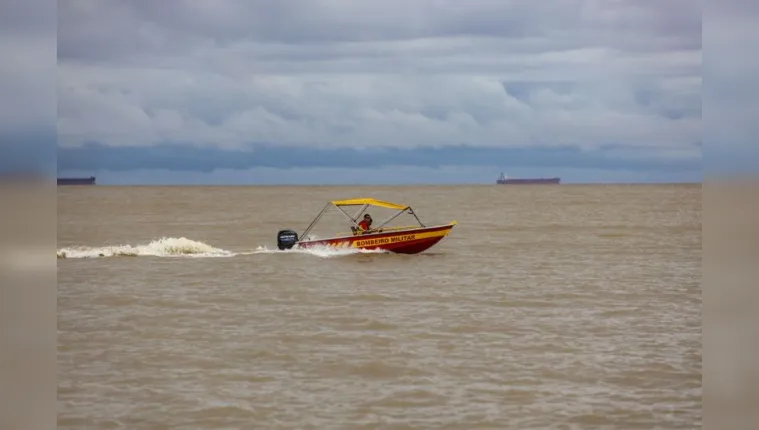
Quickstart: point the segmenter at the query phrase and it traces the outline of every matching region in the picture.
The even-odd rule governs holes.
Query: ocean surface
[[[701,328],[702,284],[701,185],[605,185],[357,187],[58,187],[58,367],[59,429],[544,429],[692,429],[702,427]],[[411,205],[425,225],[459,221],[449,236],[424,254],[411,255],[338,251],[283,252],[276,250],[276,232],[287,227],[302,232],[329,200],[367,196]],[[346,220],[334,211],[325,216],[326,228],[320,237],[347,230]],[[375,221],[391,212],[372,210]]]

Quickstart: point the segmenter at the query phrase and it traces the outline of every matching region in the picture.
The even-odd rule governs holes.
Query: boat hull
[[[318,246],[347,249],[382,250],[402,254],[414,254],[426,251],[447,236],[456,223],[454,222],[446,225],[420,228],[398,230],[368,234],[298,242],[295,247],[306,248]]]
[[[96,180],[95,177],[90,177],[86,178],[57,178],[57,185],[61,186],[62,185],[95,185]]]
[[[498,184],[505,185],[520,185],[543,184],[560,184],[560,178],[556,177],[554,178],[542,178],[504,179],[499,179],[495,182]]]

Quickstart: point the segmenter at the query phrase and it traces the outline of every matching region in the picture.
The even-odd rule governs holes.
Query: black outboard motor
[[[280,250],[289,249],[293,247],[298,241],[298,235],[296,231],[290,230],[280,230],[277,234],[277,245]]]

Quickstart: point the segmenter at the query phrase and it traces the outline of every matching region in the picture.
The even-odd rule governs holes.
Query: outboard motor
[[[289,249],[293,247],[298,241],[298,235],[296,231],[290,230],[280,230],[277,234],[277,245],[280,250]]]

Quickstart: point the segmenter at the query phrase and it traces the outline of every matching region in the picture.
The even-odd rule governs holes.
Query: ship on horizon
[[[497,179],[496,184],[556,184],[560,183],[560,177],[546,178],[509,178],[503,173],[501,173],[500,177]]]
[[[86,178],[82,177],[66,178],[67,177],[61,178],[57,178],[57,185],[95,185],[96,180],[97,179],[93,176]]]

